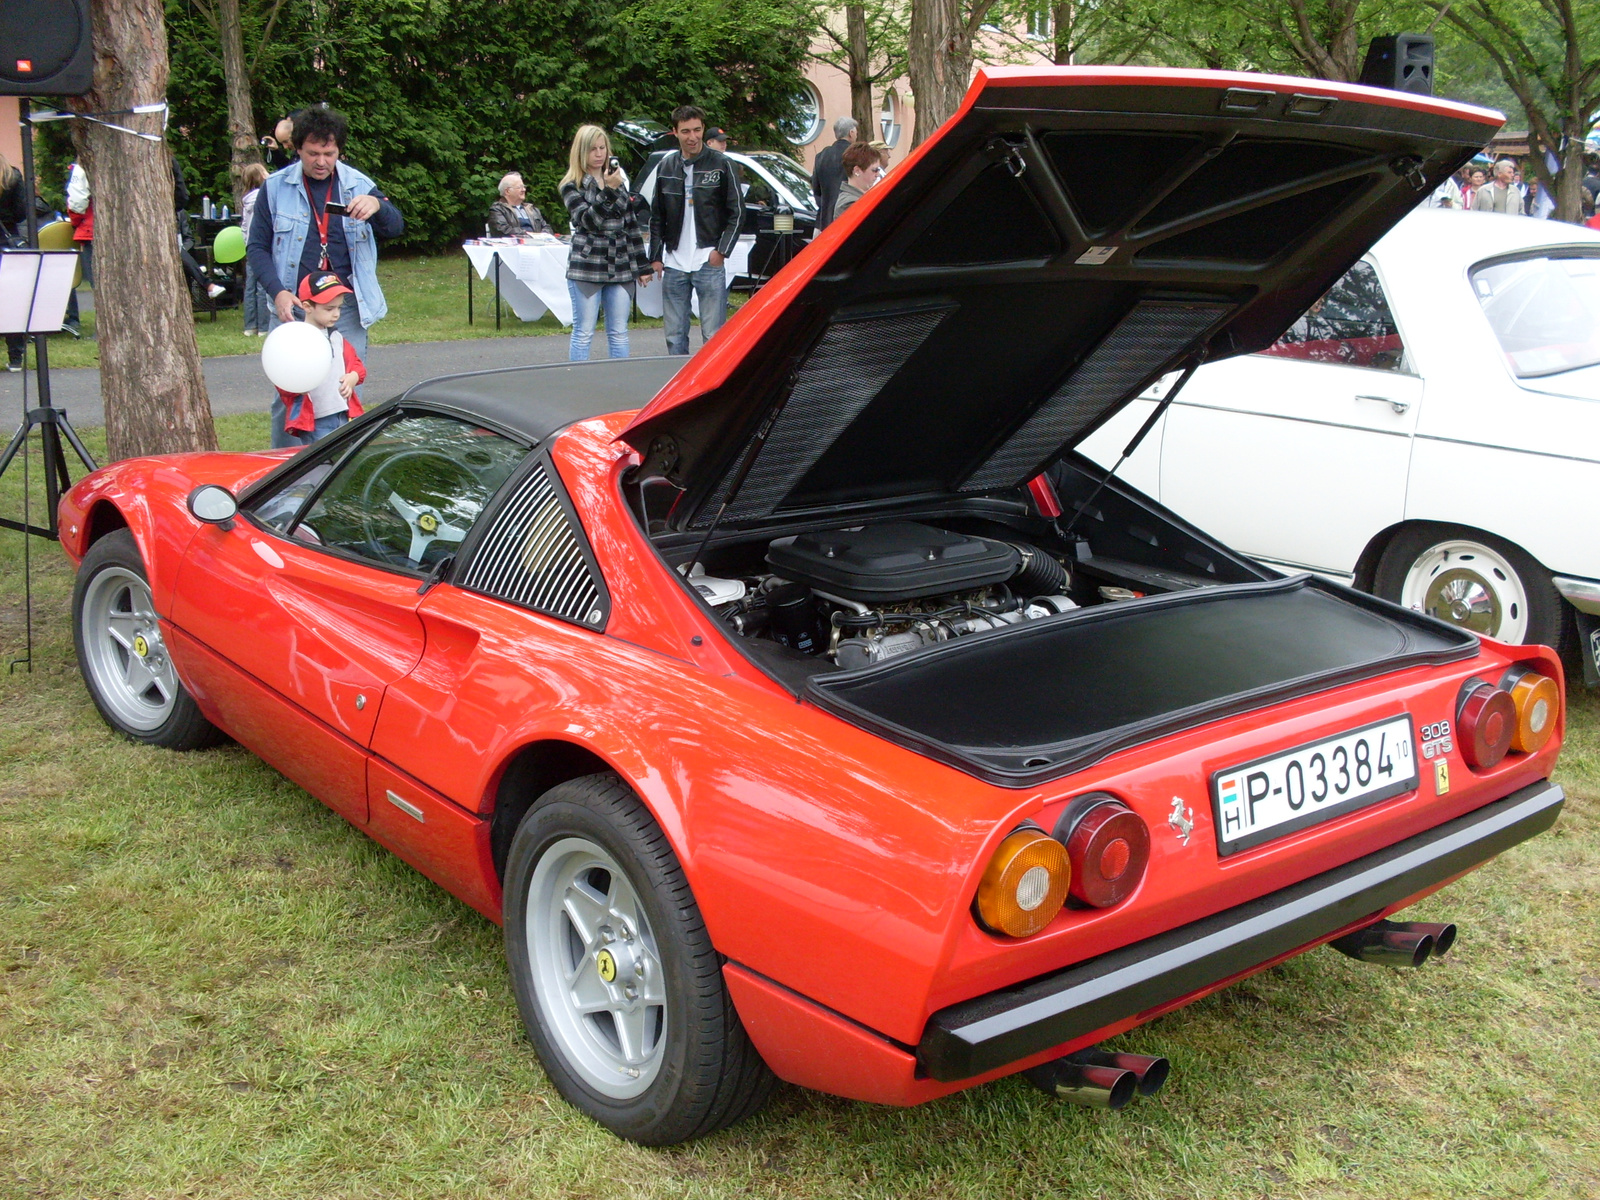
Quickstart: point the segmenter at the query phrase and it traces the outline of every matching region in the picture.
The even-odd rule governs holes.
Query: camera
[[[613,155],[608,160],[607,166],[608,172],[614,173],[621,170],[621,164],[619,158]]]
[[[347,214],[347,207],[344,203],[340,202],[329,201],[325,206],[325,211],[330,214],[339,215],[343,216]]]

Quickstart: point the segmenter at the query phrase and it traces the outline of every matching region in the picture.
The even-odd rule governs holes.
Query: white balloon
[[[261,356],[264,372],[274,385],[292,394],[304,393],[322,383],[333,369],[331,341],[324,332],[301,321],[292,321],[281,325],[270,333],[263,343]]]

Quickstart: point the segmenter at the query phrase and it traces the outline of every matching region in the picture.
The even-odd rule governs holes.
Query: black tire
[[[205,718],[172,669],[153,619],[144,622],[140,636],[140,661],[158,663],[162,669],[147,672],[152,681],[146,693],[152,702],[142,704],[132,687],[117,682],[117,649],[105,640],[109,637],[105,606],[111,608],[143,587],[143,598],[148,601],[148,576],[134,537],[127,529],[120,529],[95,542],[79,567],[73,593],[73,634],[78,660],[89,694],[105,722],[118,733],[134,741],[180,751],[203,749],[225,740],[225,734]],[[163,687],[169,691],[163,703],[153,702]],[[121,662],[128,662],[128,651],[123,651]]]
[[[1457,543],[1487,551],[1478,564],[1469,558],[1462,560],[1492,586],[1508,586],[1508,592],[1519,592],[1526,598],[1525,631],[1515,640],[1525,644],[1543,644],[1564,652],[1569,649],[1576,629],[1571,612],[1554,586],[1550,573],[1519,547],[1493,535],[1475,529],[1440,523],[1419,523],[1403,527],[1392,538],[1381,555],[1374,577],[1374,594],[1397,603],[1406,603],[1407,576],[1440,548]],[[1505,641],[1503,630],[1514,616],[1511,605],[1503,605],[1497,628],[1478,630]],[[1490,562],[1490,555],[1498,557],[1500,564]]]
[[[568,1102],[623,1138],[643,1145],[666,1146],[705,1136],[744,1119],[766,1104],[776,1081],[745,1033],[723,981],[720,957],[712,946],[687,881],[670,844],[646,808],[617,776],[601,773],[569,781],[550,790],[524,815],[510,846],[504,880],[504,932],[513,987],[523,1023],[552,1082]],[[621,1099],[599,1090],[578,1060],[583,1051],[541,1005],[537,981],[550,964],[535,962],[537,933],[530,937],[529,905],[536,904],[534,922],[545,909],[532,895],[539,863],[582,841],[597,847],[622,869],[649,932],[664,985],[663,1032],[658,1036],[658,1062],[641,1094]],[[573,961],[559,964],[559,970],[584,972],[588,956],[573,942]]]

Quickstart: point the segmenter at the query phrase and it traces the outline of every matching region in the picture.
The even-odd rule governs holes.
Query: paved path
[[[565,332],[557,335],[476,339],[374,346],[369,349],[368,380],[360,394],[370,404],[385,400],[420,380],[461,372],[567,360],[569,340]],[[267,411],[272,396],[257,355],[203,358],[204,373],[214,415]],[[98,368],[52,369],[51,380],[53,403],[66,409],[75,427],[85,428],[104,424]],[[20,415],[23,375],[0,372],[0,438],[9,433]],[[664,334],[660,328],[631,329],[631,353],[635,356],[666,354]],[[591,349],[597,358],[606,356],[604,330],[600,330]],[[28,375],[29,405],[37,404],[36,381]],[[692,345],[698,345],[698,332],[692,332]]]

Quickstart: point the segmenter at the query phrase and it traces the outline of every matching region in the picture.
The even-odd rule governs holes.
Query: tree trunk
[[[968,85],[970,70],[970,51],[965,52],[960,0],[912,0],[911,18],[908,42],[908,65],[916,115],[913,149],[924,141],[956,111]]]
[[[190,297],[177,248],[171,155],[163,141],[151,141],[92,122],[74,122],[78,158],[89,176],[95,215],[95,301],[109,458],[217,448],[216,437],[199,358]],[[92,92],[72,102],[77,112],[127,112],[135,106],[163,101],[169,75],[163,0],[91,0],[91,24],[96,54]],[[157,135],[163,128],[160,113],[117,117],[117,123]]]
[[[1074,65],[1073,39],[1075,31],[1075,0],[1057,0],[1052,7],[1054,49],[1053,60],[1056,65]]]
[[[1556,220],[1577,224],[1584,222],[1582,211],[1582,180],[1585,173],[1585,150],[1584,135],[1587,131],[1587,120],[1573,123],[1575,128],[1569,129],[1555,195],[1556,209],[1552,215]]]
[[[244,57],[240,0],[217,0],[218,30],[221,44],[228,114],[228,125],[231,148],[230,172],[236,208],[241,207],[245,190],[242,183],[242,173],[246,164],[263,162],[255,131],[250,83]]]
[[[871,134],[875,127],[873,110],[871,53],[864,5],[849,4],[845,6],[848,72],[851,95],[851,111],[860,128],[859,139],[865,141],[875,140]]]

